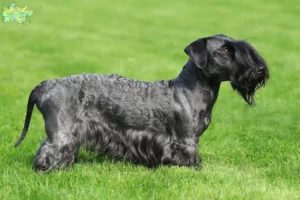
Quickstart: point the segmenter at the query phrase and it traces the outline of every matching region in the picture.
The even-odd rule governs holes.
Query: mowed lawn
[[[175,199],[268,199],[273,200],[300,199],[300,100],[300,64],[299,59],[300,42],[300,11],[299,2],[295,0],[267,0],[263,1],[215,0],[204,1],[194,0],[153,0],[149,1],[133,0],[85,1],[66,0],[40,1],[28,0],[24,1],[16,0],[15,5],[22,7],[26,6],[34,11],[31,23],[23,26],[12,23],[0,23],[0,199]],[[43,80],[84,73],[114,73],[140,80],[150,81],[175,78],[179,73],[188,58],[183,51],[188,44],[200,37],[212,35],[217,33],[223,33],[239,39],[246,39],[257,48],[269,64],[271,77],[266,87],[256,93],[256,107],[249,107],[237,93],[232,90],[229,83],[223,83],[214,111],[211,125],[201,138],[199,155],[203,158],[203,169],[199,171],[183,167],[162,167],[156,170],[150,170],[141,166],[134,166],[125,162],[116,162],[104,156],[99,156],[81,151],[78,163],[71,168],[46,174],[33,172],[32,167],[35,153],[45,136],[43,118],[35,108],[27,137],[17,150],[13,146],[22,131],[28,96],[33,87]],[[11,1],[1,0],[0,6],[9,5]]]

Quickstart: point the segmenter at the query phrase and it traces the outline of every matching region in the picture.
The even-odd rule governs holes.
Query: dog
[[[211,120],[213,107],[217,99],[221,82],[230,81],[232,88],[238,92],[249,105],[254,105],[254,92],[266,84],[269,77],[269,72],[266,62],[248,42],[240,40],[221,34],[198,39],[187,46],[183,51],[190,57],[176,79],[151,82],[139,81],[113,74],[107,75],[84,74],[80,75],[73,75],[58,79],[43,81],[33,89],[29,97],[26,116],[23,131],[15,146],[16,148],[25,137],[28,130],[34,104],[42,114],[45,122],[45,130],[48,136],[37,151],[34,166],[35,170],[48,172],[53,169],[60,169],[69,166],[76,161],[80,147],[84,146],[91,151],[150,167],[157,167],[162,165],[195,167],[199,166],[198,148],[199,138],[208,127]]]

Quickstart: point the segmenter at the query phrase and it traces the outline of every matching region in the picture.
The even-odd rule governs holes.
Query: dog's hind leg
[[[64,168],[68,166],[73,163],[76,159],[80,145],[78,140],[74,134],[73,136],[69,126],[70,122],[66,116],[62,117],[62,113],[60,116],[50,111],[44,116],[45,122],[45,127],[48,138],[42,143],[36,155],[35,162],[34,166],[36,171],[49,171],[54,168]]]
[[[77,145],[74,141],[64,142],[50,142],[47,138],[41,145],[36,155],[35,162],[34,166],[36,171],[49,171],[54,168],[64,168],[68,166],[73,163],[76,159],[78,154],[79,145]]]
[[[64,142],[54,143],[49,141],[49,139],[46,139],[41,145],[36,155],[35,162],[34,166],[36,171],[49,171],[54,168],[64,168],[68,166],[73,163],[76,159],[78,154],[79,145],[77,145],[73,142],[63,143]]]
[[[76,145],[70,144],[69,144],[61,145],[63,144],[51,143],[47,138],[41,145],[38,151],[37,152],[35,160],[34,167],[36,171],[46,171],[46,172],[51,170],[54,168],[64,168],[68,166],[74,162],[77,156],[78,152],[78,148],[74,147]]]

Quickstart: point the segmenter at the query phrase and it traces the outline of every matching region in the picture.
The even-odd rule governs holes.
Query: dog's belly
[[[171,141],[170,137],[166,134],[155,132],[151,128],[143,130],[132,129],[128,128],[123,128],[113,123],[109,123],[102,121],[102,123],[98,123],[94,121],[90,121],[84,124],[86,124],[87,129],[83,130],[83,140],[87,148],[91,151],[107,154],[110,156],[120,159],[124,158],[131,161],[138,163],[144,164],[148,166],[156,166],[161,163],[161,159],[163,152],[164,147]]]

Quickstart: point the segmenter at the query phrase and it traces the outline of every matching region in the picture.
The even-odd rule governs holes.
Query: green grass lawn
[[[135,0],[85,1],[66,0],[40,1],[28,0],[24,1],[16,0],[15,5],[22,7],[26,6],[34,11],[30,24],[22,26],[12,23],[0,23],[0,199],[175,199],[268,199],[273,200],[300,199],[300,103],[299,55],[300,45],[300,11],[299,2],[295,0],[275,1],[267,0],[263,1],[215,0],[202,1],[196,0],[155,0],[147,1]],[[219,97],[214,109],[212,123],[201,138],[199,155],[203,158],[203,167],[201,171],[195,171],[189,168],[163,167],[153,171],[141,166],[134,166],[124,162],[114,162],[104,156],[100,158],[83,151],[80,153],[79,162],[74,167],[61,171],[55,171],[49,174],[36,173],[31,169],[35,153],[41,141],[46,137],[42,117],[35,108],[28,135],[19,148],[13,147],[22,130],[26,109],[28,95],[33,87],[43,80],[83,73],[115,73],[136,79],[148,81],[175,78],[188,58],[182,50],[191,42],[200,37],[212,35],[217,33],[224,33],[235,38],[246,39],[256,47],[269,64],[271,77],[266,87],[256,93],[256,107],[249,107],[231,88],[229,83],[222,84]],[[9,0],[0,0],[0,6],[11,4]]]

